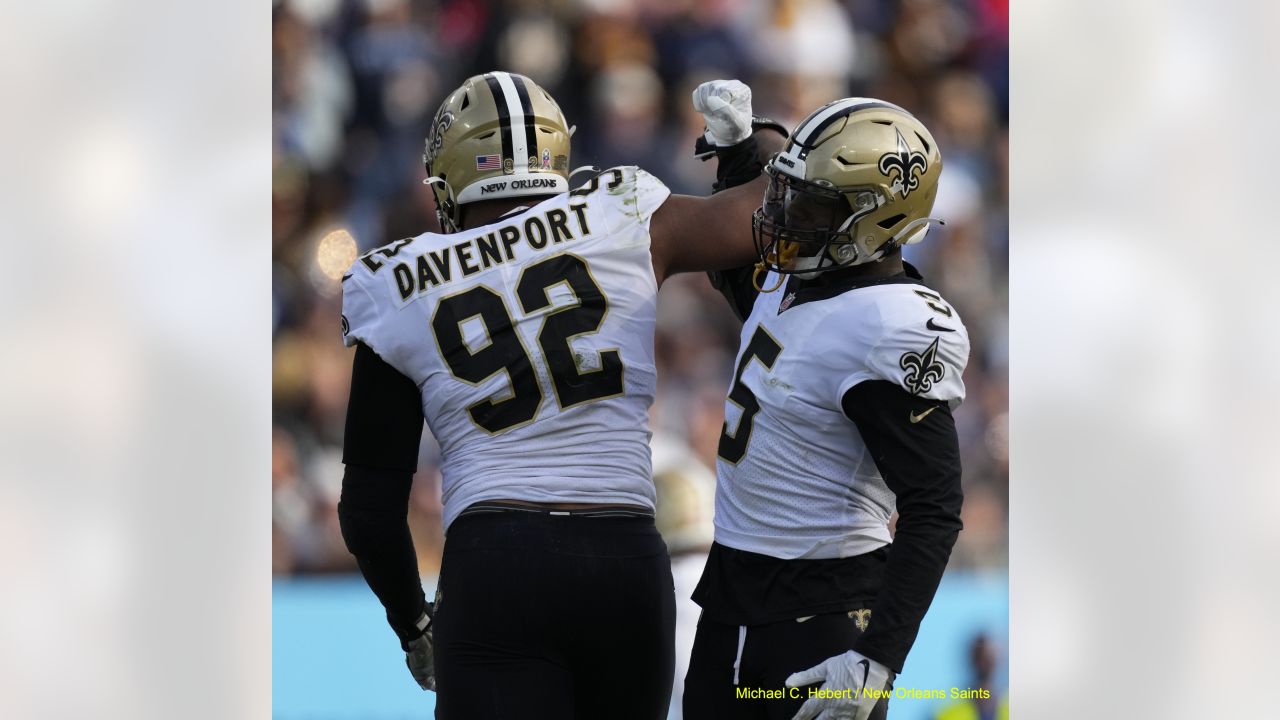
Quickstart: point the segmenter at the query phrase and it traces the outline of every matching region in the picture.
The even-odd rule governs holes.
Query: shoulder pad
[[[378,315],[376,306],[366,284],[370,278],[367,272],[362,272],[353,266],[342,281],[342,304],[341,327],[344,346],[351,347],[358,342],[363,342],[367,345]]]
[[[949,318],[932,311],[923,302],[919,310],[882,315],[883,322],[874,345],[867,357],[868,368],[877,379],[889,380],[916,396],[958,404],[964,398],[965,390],[962,377],[967,364],[970,346],[967,330],[954,310]]]
[[[380,292],[380,285],[386,283],[390,273],[391,259],[416,238],[404,238],[372,250],[360,256],[342,277],[342,313],[341,324],[344,345],[349,347],[360,341],[373,348],[374,329],[383,310],[378,306],[377,298],[386,297],[386,292]]]
[[[839,388],[840,398],[850,387],[867,380],[884,380],[899,386],[911,394],[928,399],[946,401],[954,407],[965,397],[963,374],[966,367],[970,348],[967,330],[956,312],[935,293],[920,285],[898,285],[900,289],[880,297],[858,314],[855,327],[844,330],[842,343],[855,355],[844,359],[857,368]]]
[[[654,212],[670,196],[670,190],[659,180],[651,174],[636,166],[618,166],[605,171],[592,178],[585,184],[569,193],[575,197],[589,197],[595,200],[603,199],[615,212],[633,219],[643,224],[648,222]]]

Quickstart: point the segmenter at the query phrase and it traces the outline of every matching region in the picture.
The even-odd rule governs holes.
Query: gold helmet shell
[[[457,231],[461,223],[462,205],[481,200],[555,194],[569,190],[570,130],[556,101],[541,87],[523,75],[497,71],[470,77],[444,100],[435,116],[425,143],[423,158],[442,227],[449,232]]]
[[[919,120],[898,106],[871,98],[844,98],[819,108],[798,125],[781,151],[765,167],[771,181],[762,206],[753,220],[760,260],[767,269],[805,275],[881,260],[902,245],[922,240],[928,229],[942,167],[940,151],[930,132]]]

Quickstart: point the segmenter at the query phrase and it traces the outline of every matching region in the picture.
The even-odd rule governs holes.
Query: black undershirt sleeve
[[[920,398],[887,381],[867,381],[852,387],[841,400],[845,414],[853,421],[890,490],[895,493],[899,516],[881,588],[873,604],[869,627],[855,644],[854,649],[900,673],[926,611],[930,606],[961,527],[962,488],[959,449],[954,420],[946,402]]]
[[[362,342],[356,349],[346,421],[343,461],[346,465],[338,511],[342,534],[348,550],[354,555],[365,580],[386,609],[388,621],[407,650],[407,642],[420,634],[414,625],[426,606],[414,548],[407,521],[410,491],[424,422],[419,391],[413,381],[390,366]]]
[[[755,288],[753,281],[756,271],[756,266],[748,266],[722,271],[713,271],[706,273],[713,287],[721,293],[729,303],[730,307],[739,320],[744,322],[751,312],[759,292]]]
[[[424,420],[421,395],[415,383],[386,362],[364,343],[357,343],[354,361],[345,428],[343,462],[348,465],[358,465],[371,468],[412,473],[417,469],[418,454]]]
[[[763,156],[754,134],[766,129],[779,133],[785,138],[788,134],[785,128],[775,121],[761,117],[753,117],[753,134],[734,146],[714,147],[700,136],[694,150],[705,157],[712,151],[717,160],[717,179],[713,186],[713,194],[754,181],[760,174],[768,157]],[[750,313],[758,293],[753,281],[756,271],[755,264],[730,270],[708,272],[708,277],[713,287],[725,297],[736,316],[743,322]]]

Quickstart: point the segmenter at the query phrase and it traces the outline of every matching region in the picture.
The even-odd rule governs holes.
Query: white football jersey
[[[482,500],[512,499],[536,502],[619,503],[654,507],[647,412],[655,394],[654,332],[657,287],[650,256],[649,221],[670,191],[652,175],[632,166],[607,171],[586,185],[484,226],[449,235],[427,233],[377,249],[356,260],[343,283],[343,332],[346,345],[362,342],[419,386],[426,420],[441,447],[445,528],[468,506]]]
[[[859,382],[881,380],[892,382],[919,396],[958,405],[964,396],[963,373],[969,353],[968,334],[956,311],[937,294],[922,284],[896,282],[855,288],[827,298],[794,303],[786,288],[759,295],[743,328],[717,464],[715,540],[724,546],[785,559],[850,557],[875,550],[891,541],[887,525],[896,503],[855,426],[842,409],[842,396]],[[779,278],[772,272],[762,287],[772,287]]]

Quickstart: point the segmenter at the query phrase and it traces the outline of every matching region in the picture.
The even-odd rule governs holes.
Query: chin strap
[[[921,232],[904,242],[901,239],[914,232],[920,226],[935,222],[944,227],[946,222],[937,218],[919,218],[906,225],[896,233],[879,248],[876,253],[869,257],[866,262],[883,260],[887,254],[904,245],[917,243],[923,240],[927,232]]]
[[[921,233],[918,237],[913,238],[904,242],[900,242],[901,239],[920,225],[926,225],[931,222],[936,222],[941,226],[945,226],[945,222],[937,218],[926,218],[917,219],[907,224],[892,237],[886,244],[893,243],[897,245],[914,244],[923,240],[925,233]]]
[[[442,209],[437,197],[436,216],[442,231],[448,234],[456,233],[458,230],[458,226],[450,216]],[[458,207],[455,198],[454,193],[450,184],[442,178],[437,176],[432,176],[423,180],[423,184],[430,186],[437,184],[441,185],[445,188],[448,198],[448,205],[452,207]]]
[[[766,290],[762,286],[762,277],[767,277],[768,266],[783,267],[792,261],[798,252],[800,246],[794,242],[781,241],[777,244],[782,245],[780,252],[777,245],[767,253],[766,257],[757,261],[752,277],[752,284],[757,291],[763,293],[771,293],[780,288],[785,283],[785,274],[779,273],[778,282],[772,287]]]
[[[781,287],[784,281],[784,276],[780,274],[777,282],[773,287],[766,289],[762,287],[762,277],[767,277],[768,270],[765,261],[761,260],[756,263],[755,268],[752,274],[752,283],[755,290],[761,293],[770,293],[775,291]]]

